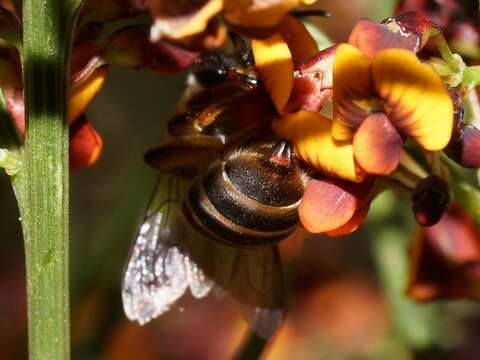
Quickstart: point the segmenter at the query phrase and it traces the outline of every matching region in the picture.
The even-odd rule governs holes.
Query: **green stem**
[[[75,20],[77,1],[59,0],[23,0],[23,33],[25,101],[27,129],[25,140],[25,153],[24,168],[16,177],[14,183],[22,221],[26,257],[29,346],[30,359],[70,359],[69,293],[68,268],[69,234],[69,136],[66,112],[67,85],[69,70],[68,63],[70,46]]]

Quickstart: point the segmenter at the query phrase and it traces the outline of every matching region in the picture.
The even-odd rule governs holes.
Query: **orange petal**
[[[101,67],[86,79],[71,90],[69,102],[69,119],[70,123],[77,119],[85,110],[89,104],[101,89],[105,83],[108,72],[108,67]]]
[[[287,103],[293,86],[294,70],[294,66],[290,50],[284,38],[277,34],[264,39],[256,39],[252,40],[252,49],[256,65],[259,71],[262,80],[267,91],[270,95],[275,106],[278,112],[282,113],[283,109]]]
[[[354,137],[353,142],[355,161],[368,173],[380,175],[388,175],[396,169],[400,160],[400,156],[403,145],[403,141],[400,135],[383,113],[377,113],[368,116],[358,129]]]
[[[155,41],[159,40],[163,37],[179,40],[201,33],[206,29],[209,23],[210,19],[219,14],[223,7],[223,0],[209,0],[172,2],[160,0],[149,0],[149,6],[155,19],[151,32],[151,39]]]
[[[273,130],[280,136],[292,141],[296,154],[303,160],[310,165],[321,170],[326,174],[357,182],[361,181],[365,175],[356,168],[354,159],[353,146],[351,142],[334,140],[331,135],[331,121],[317,113],[312,113],[304,111],[286,115],[272,123]]]
[[[286,16],[282,21],[278,29],[288,46],[292,55],[294,66],[295,68],[299,66],[319,51],[317,44],[301,21],[292,16]]]
[[[298,210],[301,223],[310,233],[322,233],[336,229],[346,224],[353,216],[357,208],[357,198],[351,193],[346,190],[343,182],[333,180],[321,180],[313,179],[307,185]]]
[[[364,222],[368,214],[369,206],[358,209],[349,221],[345,224],[336,229],[326,232],[325,234],[332,237],[341,236],[347,235],[357,230],[360,225]]]
[[[229,0],[225,0],[224,17],[230,23],[248,28],[254,27],[263,28],[273,27],[279,24],[287,13],[295,8],[302,3],[311,3],[311,1],[289,0],[251,0],[247,1]]]
[[[354,46],[347,44],[342,44],[337,47],[333,69],[333,92],[334,110],[332,132],[332,136],[337,140],[348,140],[352,138],[355,130],[360,124],[367,114],[365,110],[355,104],[354,101],[368,99],[373,97],[372,90],[373,90],[371,74],[371,59]]]
[[[70,170],[75,171],[81,168],[93,165],[99,158],[103,148],[103,140],[93,127],[91,123],[84,117],[82,117],[73,124],[70,128]]]
[[[380,52],[374,57],[372,66],[374,86],[377,92],[384,101],[387,115],[391,122],[399,131],[411,137],[428,151],[437,151],[443,149],[449,142],[452,134],[453,122],[453,104],[448,92],[440,76],[428,65],[421,63],[413,53],[407,50],[399,49],[388,49]]]

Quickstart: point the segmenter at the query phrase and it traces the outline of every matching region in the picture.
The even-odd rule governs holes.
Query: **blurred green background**
[[[157,174],[141,161],[145,150],[161,142],[166,122],[175,111],[175,106],[184,86],[184,75],[161,76],[146,72],[113,68],[106,86],[86,113],[104,139],[104,151],[97,165],[73,175],[71,185],[71,251],[72,337],[73,359],[222,359],[230,357],[243,339],[245,326],[231,301],[212,298],[199,302],[186,298],[167,315],[142,328],[125,320],[121,306],[120,283],[125,259],[153,187]],[[367,223],[355,235],[344,238],[311,238],[306,241],[298,266],[298,277],[290,300],[291,312],[282,333],[270,344],[268,359],[478,359],[480,351],[480,327],[477,304],[465,302],[442,304],[418,305],[405,298],[403,291],[406,280],[406,260],[408,244],[415,231],[406,201],[400,202],[391,194],[384,194],[375,202]],[[17,210],[8,179],[2,174],[0,181],[0,335],[1,359],[25,359],[27,351],[23,249]],[[394,1],[359,0],[355,1],[321,1],[320,7],[332,11],[331,19],[318,19],[317,23],[333,41],[345,40],[353,24],[361,17],[380,20],[392,14]]]

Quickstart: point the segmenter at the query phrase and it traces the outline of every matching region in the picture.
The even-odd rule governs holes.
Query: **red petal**
[[[360,20],[353,29],[349,38],[349,43],[355,46],[372,58],[378,51],[389,48],[402,48],[417,52],[420,45],[420,39],[418,35],[414,33],[403,33],[399,26],[397,28],[383,24],[381,24],[368,20]]]
[[[72,172],[84,167],[93,165],[98,159],[103,148],[103,140],[93,127],[91,123],[84,117],[80,117],[70,128],[70,169]]]
[[[330,100],[333,94],[333,63],[336,50],[336,46],[331,47],[323,50],[303,64],[299,68],[295,73],[293,87],[289,100],[285,108],[285,112],[296,112],[302,110],[313,112],[318,112],[326,101]]]
[[[403,144],[402,138],[387,118],[385,114],[381,113],[377,113],[368,116],[358,129],[353,140],[355,161],[368,173],[382,175],[387,175],[394,171],[398,165]]]

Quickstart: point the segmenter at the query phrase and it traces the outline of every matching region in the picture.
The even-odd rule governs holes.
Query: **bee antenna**
[[[295,17],[300,17],[298,18],[307,17],[323,17],[327,18],[331,17],[331,13],[330,12],[326,10],[312,9],[305,9],[307,10],[302,10],[292,11],[291,14]]]
[[[283,140],[277,144],[274,149],[271,156],[270,155],[269,161],[276,164],[287,167],[290,165],[292,154],[292,150],[290,142],[286,140]]]

